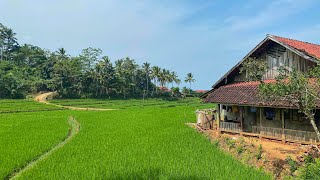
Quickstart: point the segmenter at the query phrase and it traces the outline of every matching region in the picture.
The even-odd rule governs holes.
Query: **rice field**
[[[0,179],[3,179],[8,176],[11,172],[23,167],[30,161],[37,157],[37,156],[50,149],[66,137],[69,128],[67,122],[68,114],[63,111],[48,112],[18,113],[12,113],[0,114]]]
[[[146,100],[138,99],[121,100],[117,100],[99,99],[101,100],[93,99],[80,99],[74,100],[72,99],[54,100],[49,101],[52,103],[61,105],[66,106],[73,106],[85,108],[95,108],[116,109],[141,108],[148,107],[159,107],[163,108],[172,107],[182,107],[180,106],[187,107],[185,106],[192,107],[202,108],[208,107],[208,104],[206,104],[200,103],[200,100],[196,98],[186,98],[184,99],[176,100],[152,99],[144,99]]]
[[[0,179],[5,177],[7,173],[27,162],[56,144],[64,138],[68,132],[67,117],[73,115],[80,123],[80,132],[66,145],[21,175],[19,179],[272,179],[269,175],[241,163],[219,149],[207,139],[196,131],[185,125],[186,122],[195,122],[194,110],[213,106],[209,104],[200,104],[198,99],[190,99],[178,101],[155,100],[149,99],[144,101],[140,100],[54,100],[50,102],[63,105],[83,107],[113,108],[119,110],[113,111],[81,111],[61,110],[45,112],[14,113],[0,114],[0,124],[9,124],[5,126],[0,126],[0,133],[7,134],[4,138],[0,137]],[[21,156],[18,164],[15,155]],[[29,150],[30,147],[37,147],[34,151]],[[8,126],[18,126],[9,130]],[[1,150],[9,146],[13,146],[6,150]],[[20,140],[21,136],[28,140]],[[30,128],[30,134],[25,130]]]
[[[63,108],[59,108],[55,106],[44,104],[39,103],[32,100],[0,100],[0,113],[5,113],[24,112],[30,112],[35,111],[33,112],[42,111],[43,111],[62,110],[64,110]]]

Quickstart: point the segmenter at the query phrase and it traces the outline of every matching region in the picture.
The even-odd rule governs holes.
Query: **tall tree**
[[[172,85],[173,88],[173,82],[177,84],[178,86],[181,82],[181,81],[178,77],[177,73],[173,71],[171,72],[170,73],[170,77]]]
[[[5,25],[0,24],[0,43],[1,57],[2,61],[3,59],[7,60],[11,60],[12,56],[12,52],[16,49],[18,48],[18,44],[16,36],[16,33],[11,29],[4,26]]]
[[[195,82],[195,80],[192,73],[187,73],[187,75],[185,79],[185,82],[188,83],[189,83],[190,87],[189,92],[189,96],[191,93],[191,83],[194,82]]]
[[[159,79],[161,72],[161,68],[157,66],[153,66],[152,69],[151,76],[154,81],[155,86],[152,93],[154,96],[154,91],[158,92],[157,91],[157,87]]]
[[[102,61],[101,61],[97,64],[98,68],[95,68],[99,70],[98,71],[97,73],[99,77],[100,87],[100,95],[101,93],[101,96],[104,91],[110,100],[110,89],[113,85],[114,81],[114,68],[108,56],[104,56],[103,58],[102,56]]]
[[[151,68],[150,63],[146,62],[144,63],[143,63],[142,67],[145,75],[146,81],[146,93],[148,96],[149,92],[149,84],[150,78]]]
[[[93,69],[95,65],[99,60],[102,53],[102,50],[98,48],[94,48],[90,47],[89,48],[83,49],[80,55],[80,58],[84,66],[84,70],[86,71],[90,71],[90,69]]]
[[[63,48],[59,48],[57,52],[58,55],[60,59],[66,59],[70,56],[68,56],[65,49]]]

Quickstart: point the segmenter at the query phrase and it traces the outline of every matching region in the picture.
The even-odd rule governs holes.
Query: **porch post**
[[[260,140],[262,138],[261,133],[262,126],[263,112],[263,107],[260,107],[259,110],[259,116],[260,122],[259,135]]]
[[[221,118],[220,109],[220,104],[216,104],[217,116],[216,123],[217,121],[217,129],[220,134],[220,122]]]
[[[243,107],[241,107],[240,110],[240,127],[241,129],[240,134],[242,137],[243,133],[242,135],[243,129],[243,121],[245,117],[245,114],[247,110],[247,107],[245,106]]]
[[[282,142],[285,143],[286,142],[285,135],[285,130],[284,132],[285,124],[284,113],[284,109],[281,109],[281,115],[282,129]]]

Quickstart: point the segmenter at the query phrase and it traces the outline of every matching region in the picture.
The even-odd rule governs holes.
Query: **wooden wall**
[[[261,59],[267,61],[268,69],[263,79],[275,79],[275,77],[280,74],[279,73],[278,71],[280,67],[285,67],[288,71],[292,71],[292,69],[295,69],[300,71],[305,72],[312,67],[316,65],[316,63],[312,62],[301,57],[295,53],[278,44],[275,43],[270,46],[257,57],[259,59]],[[238,74],[233,77],[231,81],[237,82],[246,80],[246,75],[247,74],[243,73],[242,74]]]
[[[313,132],[314,130],[309,121],[309,120],[304,119],[302,114],[298,113],[298,110],[296,109],[287,109],[285,115],[284,114],[285,119],[285,123],[284,128],[286,129],[299,130],[304,131],[308,131]],[[275,109],[276,113],[276,117],[272,120],[267,120],[264,114],[262,116],[262,127],[269,127],[276,128],[280,128],[282,127],[281,114],[281,110],[283,109],[277,109],[279,108]],[[255,126],[260,126],[260,111],[257,111],[257,115],[256,118],[257,118]],[[316,120],[316,124],[319,126],[320,125],[320,121],[318,120]],[[262,108],[262,112],[264,112],[264,108]]]
[[[268,69],[264,77],[264,79],[273,79],[278,75],[279,75],[278,69],[281,67],[285,67],[288,71],[292,71],[292,69],[295,69],[300,71],[305,72],[312,67],[315,66],[315,63],[305,59],[301,57],[295,53],[281,46],[281,45],[276,44],[271,47],[267,49],[268,50],[259,57],[259,58],[264,59],[267,61]]]

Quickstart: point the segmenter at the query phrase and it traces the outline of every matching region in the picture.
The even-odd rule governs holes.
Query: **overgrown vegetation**
[[[268,67],[266,61],[262,59],[258,59],[254,57],[254,58],[249,57],[249,58],[245,60],[242,64],[242,65],[240,69],[240,73],[245,73],[246,79],[249,81],[261,81]]]
[[[299,178],[302,179],[309,180],[320,179],[320,159],[316,159],[314,163],[307,163],[306,165],[299,169]]]

